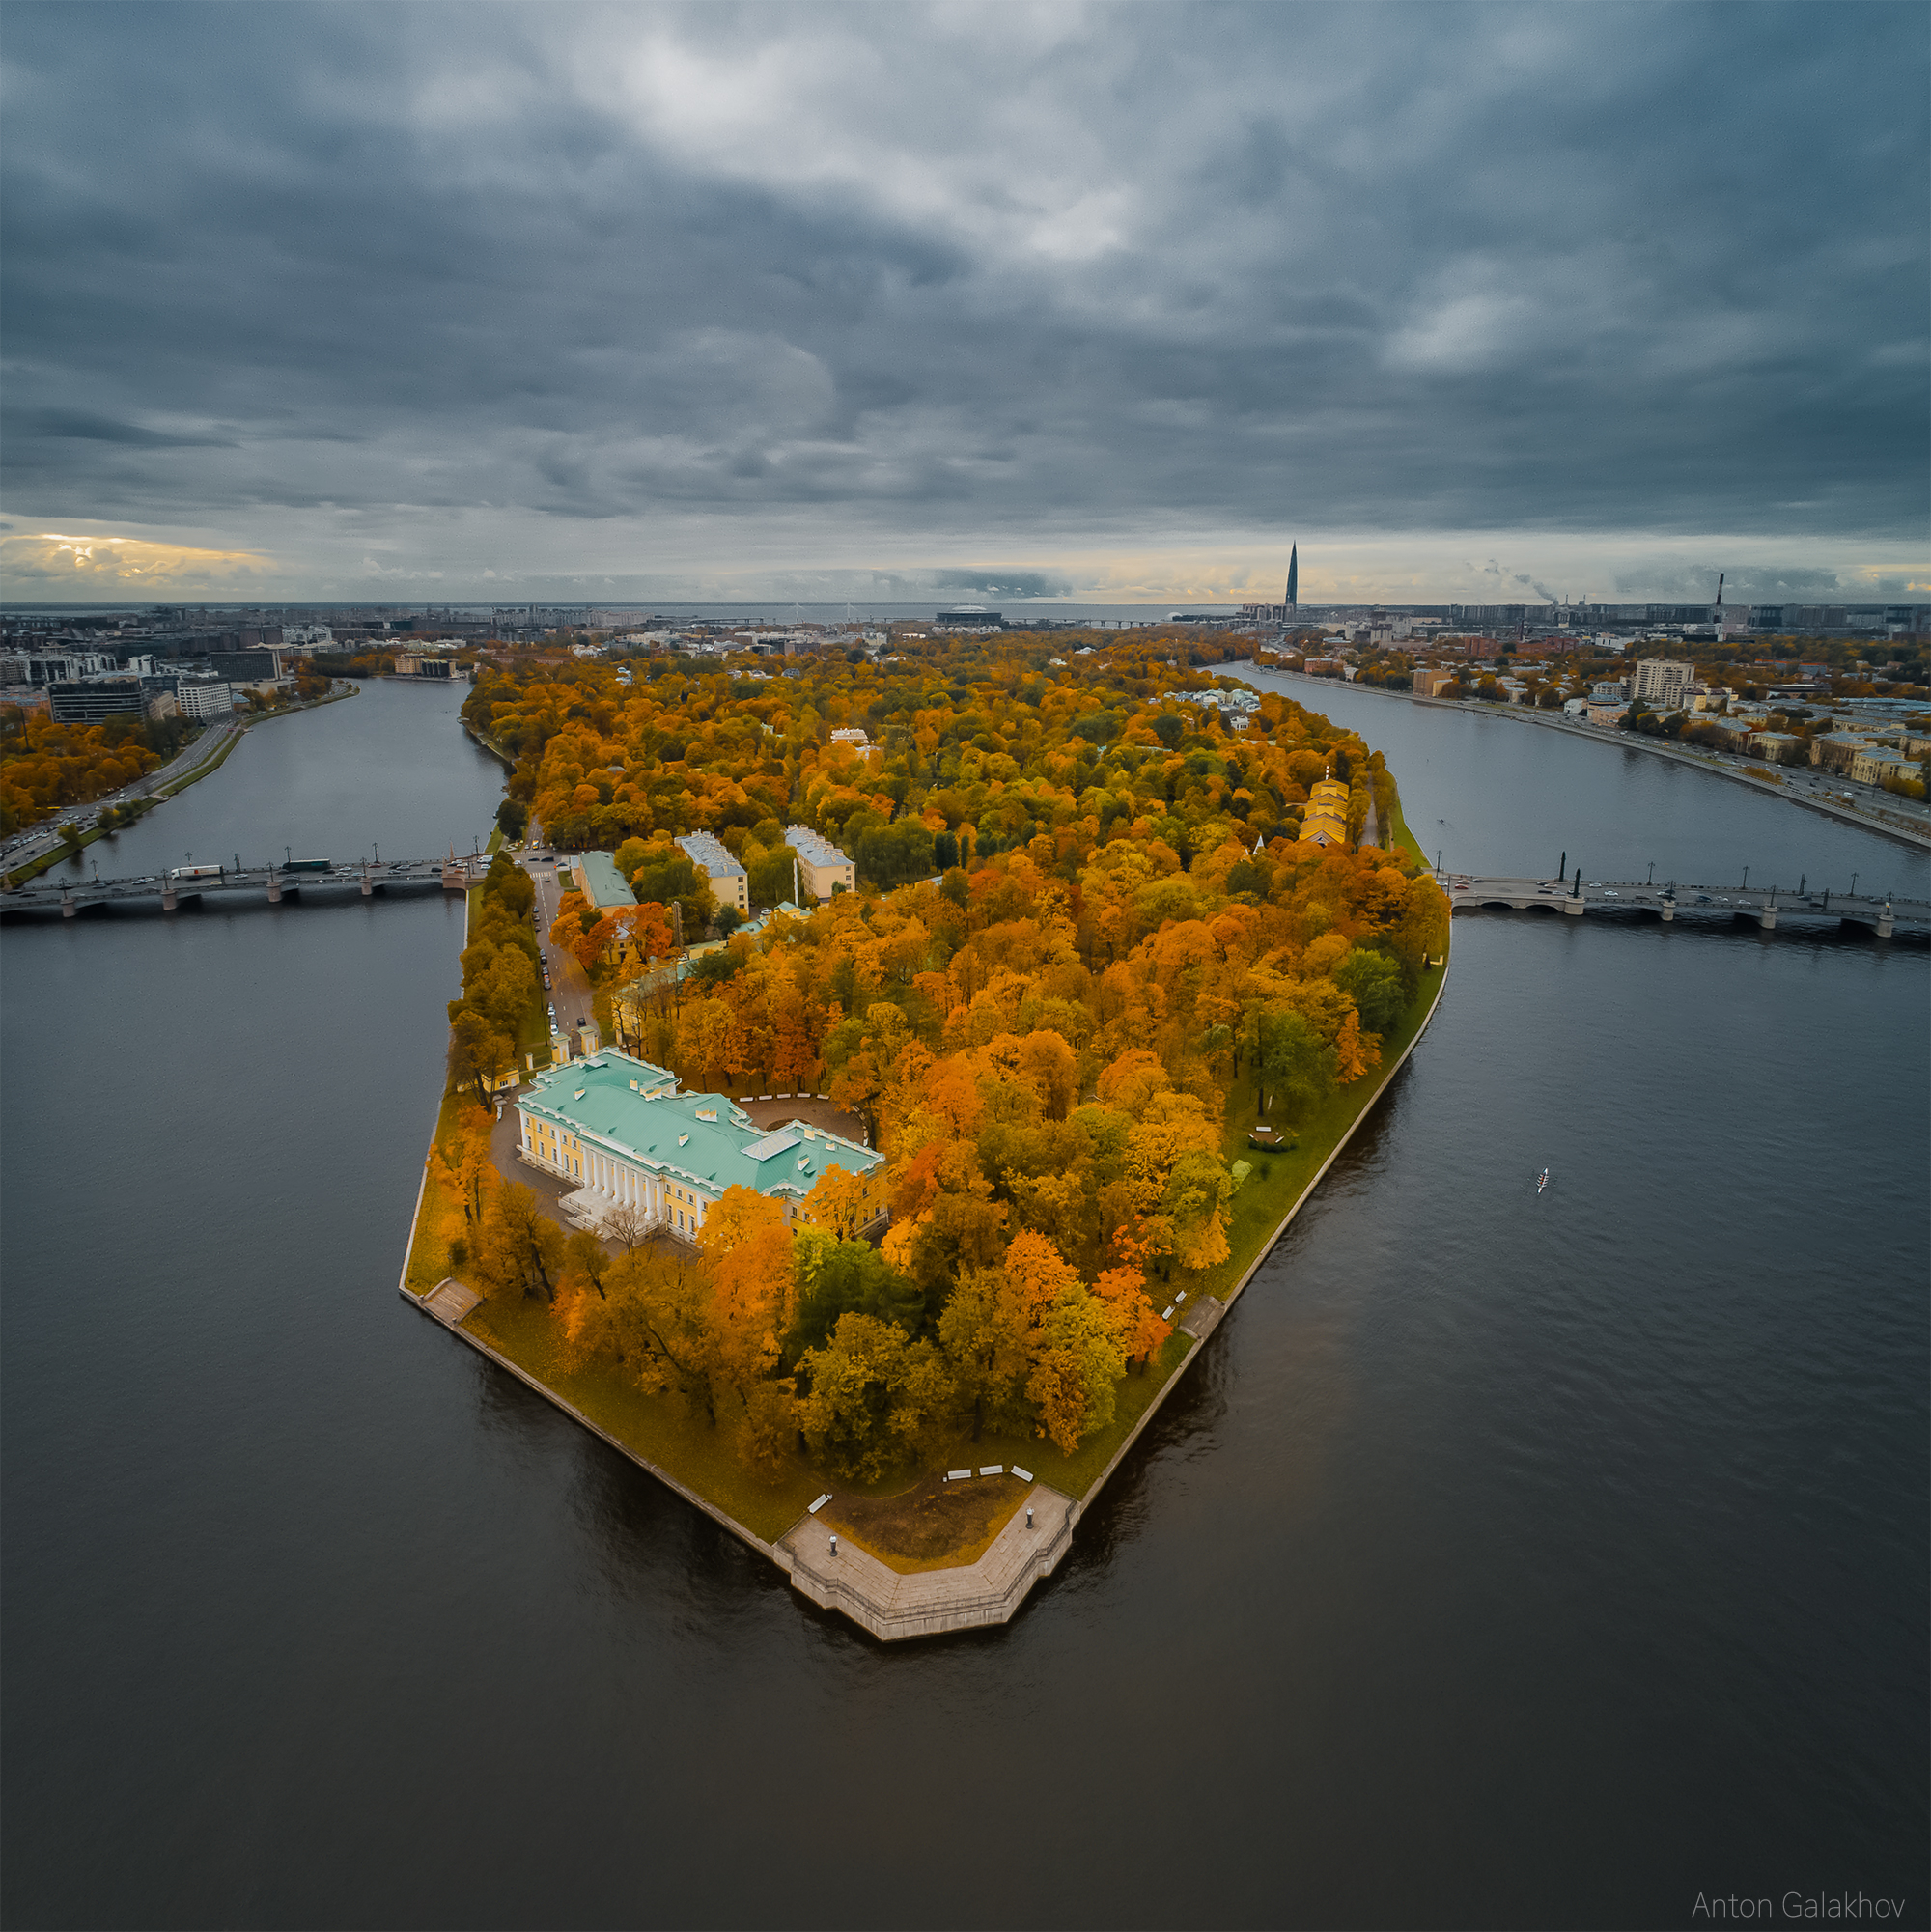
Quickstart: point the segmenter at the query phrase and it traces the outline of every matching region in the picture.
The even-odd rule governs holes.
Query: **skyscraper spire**
[[[1284,600],[1290,618],[1298,608],[1298,542],[1292,547]]]

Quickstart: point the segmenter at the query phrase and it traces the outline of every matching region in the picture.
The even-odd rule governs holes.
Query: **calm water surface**
[[[1698,1892],[1884,1891],[1926,1922],[1927,956],[1904,945],[1491,915],[1458,921],[1450,988],[1423,1047],[1080,1531],[1066,1566],[1007,1631],[888,1653],[797,1600],[780,1575],[401,1302],[394,1291],[436,1090],[461,910],[424,900],[10,928],[1,934],[6,1918],[24,1925],[1691,1924]],[[1542,872],[1567,847],[1592,876],[1839,878],[1924,890],[1924,862],[1895,846],[1659,760],[1356,693],[1322,696],[1391,757],[1416,831],[1438,821],[1451,865]],[[426,854],[487,832],[500,776],[459,734],[455,692],[376,686],[351,702],[255,730],[224,769],[96,854],[121,872],[204,855]]]

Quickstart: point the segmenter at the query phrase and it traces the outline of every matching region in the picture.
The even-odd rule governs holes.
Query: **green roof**
[[[604,1151],[675,1175],[716,1195],[735,1184],[768,1195],[807,1196],[829,1164],[864,1175],[882,1163],[882,1155],[822,1129],[798,1124],[771,1132],[758,1126],[727,1096],[677,1091],[674,1074],[611,1049],[595,1055],[539,1072],[518,1093],[517,1105],[525,1115],[553,1123]]]
[[[604,852],[590,852],[579,855],[576,865],[585,889],[585,895],[596,908],[633,906],[636,902],[632,893],[617,868],[612,854]]]

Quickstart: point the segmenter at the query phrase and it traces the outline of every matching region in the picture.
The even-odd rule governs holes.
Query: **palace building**
[[[1298,842],[1330,846],[1346,846],[1349,795],[1347,784],[1325,777],[1313,785],[1304,810]]]
[[[771,1132],[759,1127],[726,1095],[680,1092],[673,1073],[608,1048],[589,1057],[538,1073],[518,1093],[520,1157],[530,1164],[577,1184],[561,1205],[573,1220],[601,1224],[619,1209],[632,1210],[650,1226],[691,1241],[728,1187],[742,1186],[783,1202],[788,1223],[812,1225],[811,1196],[824,1173],[835,1166],[860,1177],[862,1204],[872,1212],[860,1233],[874,1235],[886,1220],[882,1156],[876,1151],[798,1120]]]

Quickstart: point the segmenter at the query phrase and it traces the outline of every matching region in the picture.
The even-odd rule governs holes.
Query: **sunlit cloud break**
[[[272,558],[256,551],[198,547],[138,538],[41,532],[0,537],[0,585],[14,595],[43,588],[104,590],[110,586],[187,592],[204,588],[220,589],[278,574],[279,567]]]

